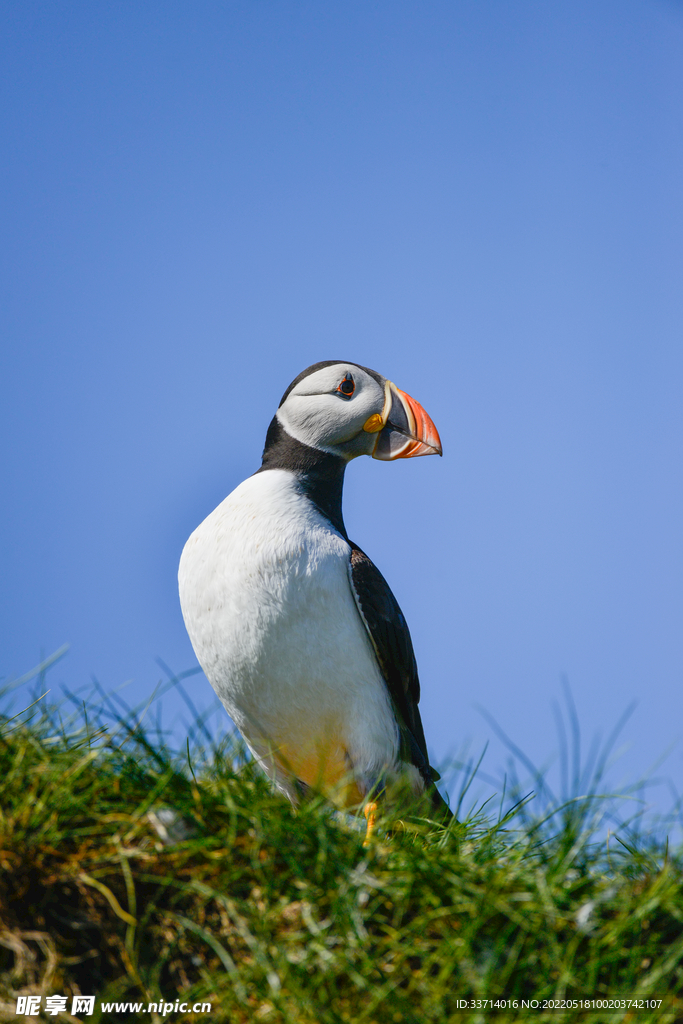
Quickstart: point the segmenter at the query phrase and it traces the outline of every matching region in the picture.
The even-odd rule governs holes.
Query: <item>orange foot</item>
[[[364,806],[364,812],[367,822],[366,836],[362,845],[365,847],[369,846],[370,840],[375,829],[377,816],[378,807],[377,803],[369,802]]]

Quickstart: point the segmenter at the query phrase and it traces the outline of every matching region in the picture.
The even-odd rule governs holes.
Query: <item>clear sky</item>
[[[71,651],[48,678],[77,690],[94,674],[107,689],[132,679],[125,693],[133,704],[149,695],[160,676],[156,656],[180,672],[196,664],[179,610],[175,573],[188,533],[259,463],[266,427],[288,382],[313,361],[338,357],[370,365],[422,402],[441,432],[445,456],[387,464],[358,459],[346,472],[346,526],[389,579],[411,626],[423,683],[422,713],[433,761],[491,742],[483,767],[493,777],[504,767],[505,751],[476,705],[484,707],[531,758],[544,763],[559,751],[552,709],[567,675],[585,737],[608,733],[631,700],[637,700],[613,781],[632,781],[674,743],[663,771],[683,791],[683,488],[681,483],[683,368],[683,3],[660,0],[450,0],[99,2],[12,2],[1,4],[1,292],[1,674],[17,677],[65,642]],[[213,696],[202,675],[189,685],[200,707]],[[168,699],[169,718],[183,717],[180,704]]]

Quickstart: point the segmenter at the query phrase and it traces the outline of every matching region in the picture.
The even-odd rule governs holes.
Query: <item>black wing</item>
[[[440,776],[429,766],[426,743],[418,706],[420,691],[418,672],[409,629],[397,601],[385,579],[368,556],[351,541],[352,549],[349,570],[352,589],[360,614],[370,638],[395,711],[401,736],[401,758],[417,766],[426,782],[431,783]]]

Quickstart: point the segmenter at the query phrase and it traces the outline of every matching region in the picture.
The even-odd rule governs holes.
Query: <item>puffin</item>
[[[380,373],[350,361],[328,360],[310,365],[289,384],[267,431],[261,467],[238,486],[194,531],[183,548],[179,569],[179,593],[184,622],[201,667],[257,763],[274,784],[295,806],[310,789],[324,794],[338,809],[366,815],[368,844],[383,798],[406,793],[434,819],[444,823],[453,816],[435,784],[439,777],[429,760],[419,709],[420,684],[410,631],[395,596],[375,564],[347,534],[342,513],[342,489],[347,463],[362,455],[386,461],[443,453],[438,431],[422,405]]]

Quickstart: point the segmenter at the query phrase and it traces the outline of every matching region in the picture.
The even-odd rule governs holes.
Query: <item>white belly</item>
[[[264,769],[291,798],[296,798],[291,778],[332,789],[352,770],[357,791],[343,798],[346,803],[355,803],[380,776],[397,765],[398,735],[387,692],[368,636],[358,613],[348,580],[350,546],[301,492],[293,475],[285,470],[272,470],[250,477],[230,494],[190,537],[181,556],[179,580],[182,611],[198,660],[218,695]]]

